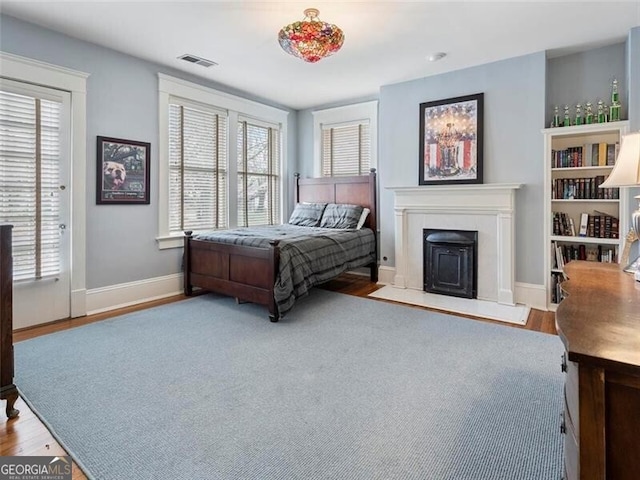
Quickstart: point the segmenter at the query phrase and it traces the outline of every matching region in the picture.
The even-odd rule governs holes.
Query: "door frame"
[[[71,317],[78,317],[86,315],[86,183],[86,160],[87,156],[86,143],[86,82],[90,74],[53,65],[0,51],[0,70],[2,78],[68,91],[71,95],[71,143],[70,147],[71,159],[71,226],[68,230],[71,236],[70,243],[71,253],[71,278],[70,307]]]

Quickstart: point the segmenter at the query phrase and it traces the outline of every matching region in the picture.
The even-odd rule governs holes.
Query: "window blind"
[[[322,125],[321,166],[323,176],[339,176],[362,175],[368,173],[370,166],[370,130],[368,122],[359,122],[354,124],[342,125]]]
[[[228,225],[226,216],[227,208],[227,120],[226,114],[193,108],[177,104],[169,104],[169,225],[170,233],[180,233],[184,230],[202,230],[224,228]]]
[[[60,231],[59,227],[60,207],[59,173],[61,149],[62,105],[58,102],[4,91],[0,91],[0,223],[13,224],[13,280],[32,280],[60,274]]]
[[[277,127],[255,124],[248,121],[239,121],[238,126],[237,144],[238,156],[238,226],[247,226],[275,224],[280,224],[280,154],[279,131]]]

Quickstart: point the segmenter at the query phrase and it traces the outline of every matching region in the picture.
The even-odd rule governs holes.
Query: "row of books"
[[[564,296],[561,286],[562,282],[566,280],[564,269],[565,264],[573,260],[582,260],[606,263],[617,263],[617,256],[615,248],[611,247],[578,245],[559,245],[555,242],[552,242],[552,268],[560,271],[551,272],[551,301],[554,303],[560,303]]]
[[[599,142],[601,143],[590,143],[583,146],[570,147],[563,150],[552,150],[552,168],[564,168],[594,166],[613,166],[617,157],[619,149],[619,142],[613,143]]]
[[[617,252],[616,248],[612,246],[594,245],[584,245],[586,244],[572,245],[559,244],[556,242],[552,242],[552,249],[553,253],[552,268],[564,271],[565,264],[573,260],[581,260],[605,263],[617,263]]]
[[[619,188],[598,188],[606,180],[607,176],[599,175],[598,176],[585,178],[558,178],[553,181],[552,186],[552,199],[619,199]]]
[[[619,222],[618,218],[602,212],[594,211],[594,214],[582,213],[580,217],[580,221],[577,232],[573,218],[564,212],[553,212],[553,220],[552,229],[553,235],[560,236],[573,236],[599,238],[615,239],[619,238]]]
[[[557,273],[552,273],[551,278],[551,299],[552,303],[559,303],[564,297],[561,287],[561,283],[565,280],[563,274]]]

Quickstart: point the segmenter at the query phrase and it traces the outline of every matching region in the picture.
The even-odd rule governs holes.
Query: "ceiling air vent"
[[[185,54],[176,58],[208,68],[209,67],[218,65],[216,62],[199,57],[194,55],[189,54]]]

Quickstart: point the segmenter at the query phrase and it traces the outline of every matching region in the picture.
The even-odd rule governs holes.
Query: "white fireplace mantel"
[[[475,185],[431,186],[406,186],[386,187],[394,193],[395,229],[395,257],[396,269],[393,283],[395,287],[423,290],[423,228],[470,230],[478,231],[478,299],[487,300],[507,305],[514,305],[515,263],[515,237],[514,233],[515,193],[522,184],[473,184]]]

